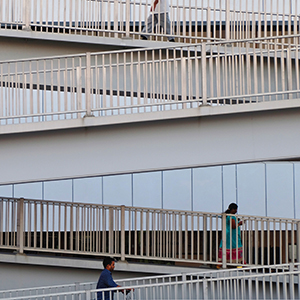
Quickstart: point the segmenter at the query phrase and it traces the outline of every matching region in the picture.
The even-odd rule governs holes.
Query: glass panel
[[[102,204],[102,177],[96,177],[92,178],[75,179],[73,183],[74,185],[74,202],[87,203]]]
[[[193,176],[193,200],[194,198],[193,209],[194,211],[211,212],[215,212],[222,213],[222,188],[221,167],[206,167],[204,168],[198,168],[194,169]]]
[[[11,185],[3,185],[1,186],[0,187],[0,197],[12,197],[13,195],[13,186]]]
[[[293,165],[290,163],[271,163],[267,165],[267,215],[285,218],[294,218],[293,184]]]
[[[262,163],[256,163],[252,164],[248,164],[238,165],[237,174],[238,198],[238,214],[264,216],[266,215],[265,190],[265,165]]]
[[[223,199],[224,203],[223,204],[222,211],[225,211],[230,203],[234,202],[235,203],[237,202],[236,195],[236,165],[229,165],[227,166],[223,166]]]
[[[67,201],[72,202],[72,180],[61,180],[59,181],[53,181],[45,182],[44,185],[44,199],[47,200]]]
[[[191,169],[186,169],[182,170],[163,171],[163,208],[183,210],[192,210],[191,203]]]
[[[14,185],[14,197],[19,198],[24,197],[22,198],[33,199],[43,199],[42,190],[42,183],[40,182],[36,182],[38,183],[30,183],[18,184]]]
[[[131,183],[131,175],[129,174],[125,174],[127,175],[123,175],[107,176],[103,177],[103,204],[120,205],[132,206]]]
[[[161,172],[149,172],[147,173],[133,174],[133,206],[142,207],[158,208],[162,208],[161,191]]]
[[[298,163],[294,163],[295,175],[295,179],[294,177],[295,183],[295,210],[294,217],[296,218],[300,218],[300,200],[299,202],[300,196],[300,163],[296,162]]]

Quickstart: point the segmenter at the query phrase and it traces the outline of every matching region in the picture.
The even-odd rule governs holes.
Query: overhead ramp
[[[44,0],[2,0],[0,10],[0,23],[2,29],[21,31],[26,30],[37,32],[68,36],[73,35],[112,38],[121,38],[142,40],[142,29],[147,26],[147,19],[151,12],[151,1],[115,1],[107,0],[103,1],[87,0],[56,0],[50,1]],[[287,1],[281,4],[275,3],[271,0],[266,1],[256,0],[249,3],[243,3],[231,1],[194,1],[170,0],[167,10],[171,21],[171,33],[166,35],[166,28],[156,28],[148,37],[154,41],[167,41],[168,37],[173,36],[177,42],[190,43],[198,43],[206,40],[208,41],[242,39],[284,35],[299,34],[299,18],[300,6],[297,2]]]
[[[0,125],[49,122],[49,121],[81,119],[90,116],[101,118],[112,116],[128,116],[167,111],[185,110],[207,106],[223,108],[238,106],[242,106],[249,111],[256,110],[263,103],[276,106],[277,102],[284,101],[289,107],[289,101],[298,99],[300,94],[299,45],[295,46],[292,42],[286,47],[282,46],[282,41],[295,41],[295,35],[275,38],[209,43],[119,51],[92,53],[7,61],[0,62]]]
[[[112,294],[115,293],[114,298],[121,299],[128,299],[125,294],[129,294],[130,299],[207,299],[280,299],[284,298],[289,299],[298,299],[299,295],[299,268],[298,264],[291,264],[289,265],[279,265],[264,268],[258,267],[239,269],[209,272],[211,271],[151,277],[133,278],[126,280],[118,280],[115,282],[122,287],[117,288],[95,289],[89,287],[97,283],[88,283],[54,286],[35,288],[0,291],[0,295],[2,299],[21,299],[25,300],[38,299],[85,299],[97,299],[97,294],[107,291],[111,292],[109,298],[113,298]],[[121,293],[125,287],[127,292]]]

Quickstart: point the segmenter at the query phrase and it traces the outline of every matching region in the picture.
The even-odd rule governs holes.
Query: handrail
[[[299,51],[300,34],[274,38],[194,44],[168,47],[94,53],[8,61],[0,62],[0,125],[75,119],[92,116],[97,117],[176,110],[184,110],[206,105],[218,106],[231,105],[255,104],[264,102],[296,100],[300,98]]]
[[[188,262],[200,264],[222,265],[225,269],[227,265],[235,266],[245,263],[249,265],[274,265],[278,263],[298,262],[300,255],[300,220],[242,215],[237,216],[243,221],[240,234],[227,227],[226,221],[229,215],[203,212],[140,208],[125,206],[101,205],[51,201],[7,198],[0,198],[0,249],[10,249],[22,252],[32,251],[84,255],[112,255],[121,259],[156,260],[175,263],[180,262]],[[223,239],[223,245],[227,245],[225,240],[241,241],[242,245],[238,256],[228,256],[225,251],[227,247],[219,248],[221,239]],[[230,246],[227,251],[236,251],[235,246]]]
[[[144,283],[137,285],[132,285],[126,286],[126,289],[143,299],[177,299],[231,299],[235,298],[242,299],[252,299],[253,293],[256,299],[262,299],[271,293],[273,299],[281,299],[282,295],[286,299],[298,299],[298,292],[297,288],[300,270],[291,268],[279,273],[259,273],[258,271],[251,273],[239,271],[229,275],[223,272],[218,272],[215,277],[207,278],[202,277],[188,280],[185,278],[181,281],[156,282],[152,283]],[[110,293],[109,299],[112,299],[112,294],[116,293],[115,297],[118,299],[126,299],[126,294],[122,295],[124,287],[118,287],[114,288],[97,289],[63,292],[28,296],[5,298],[8,299],[21,300],[42,299],[72,299],[76,297],[83,299],[96,299],[99,292],[103,295],[106,290]],[[271,284],[272,283],[276,284],[276,288]]]
[[[294,264],[285,264],[270,266],[263,266],[247,267],[235,269],[220,269],[217,273],[214,269],[213,271],[206,270],[195,272],[185,272],[181,273],[164,275],[140,277],[121,279],[116,280],[117,284],[123,287],[128,286],[134,286],[157,283],[160,282],[184,281],[188,278],[193,279],[205,278],[204,279],[231,277],[239,276],[247,274],[248,275],[255,273],[269,274],[270,273],[280,273],[295,270],[300,267],[298,263]],[[97,282],[85,282],[79,283],[54,285],[50,286],[23,288],[4,290],[0,290],[0,298],[8,298],[21,296],[46,294],[51,293],[58,293],[62,291],[84,291],[89,290],[93,287],[96,287]]]
[[[148,28],[147,19],[151,14],[150,10],[152,1],[144,0],[139,2],[126,0],[119,1],[107,0],[96,1],[92,0],[54,0],[50,1],[34,0],[2,0],[0,8],[0,24],[6,29],[21,30],[19,29],[42,31],[67,35],[71,33],[82,35],[88,34],[97,36],[141,39],[144,27]],[[290,33],[294,34],[299,33],[299,21],[300,5],[296,2],[287,1],[284,5],[276,5],[270,0],[263,1],[257,0],[252,2],[252,6],[237,2],[222,2],[211,0],[203,1],[187,2],[180,0],[169,0],[168,16],[169,14],[171,32],[167,34],[165,28],[149,34],[150,38],[157,41],[162,41],[173,36],[180,42],[200,41],[224,39],[228,40],[233,39],[261,37]],[[163,7],[158,13],[164,13]]]

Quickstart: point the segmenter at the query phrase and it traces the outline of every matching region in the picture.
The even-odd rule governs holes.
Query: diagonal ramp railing
[[[277,1],[269,0],[235,1],[199,0],[197,1],[169,0],[168,12],[171,23],[171,33],[167,34],[166,25],[161,28],[156,28],[155,32],[150,35],[153,40],[166,40],[166,37],[174,36],[178,42],[200,42],[204,39],[243,39],[283,35],[299,34],[299,22],[300,6],[298,1]],[[118,1],[110,0],[2,0],[0,4],[0,23],[2,28],[20,30],[25,29],[53,33],[85,35],[103,37],[120,37],[140,39],[143,27],[147,25],[147,18],[151,14],[150,9],[152,4],[152,0],[143,0],[139,1],[123,0]],[[156,17],[152,15],[153,20]]]
[[[231,274],[224,272],[217,272],[215,277],[200,277],[185,279],[181,281],[175,281],[148,283],[126,286],[126,291],[130,292],[131,299],[232,299],[299,299],[299,269],[292,266],[291,268],[282,272],[270,273],[260,273],[258,269],[253,273],[246,269],[243,273],[238,271]],[[123,300],[127,299],[123,286],[117,288],[113,288],[85,290],[56,293],[52,293],[40,295],[34,295],[6,298],[5,299],[39,300],[37,299],[49,300],[57,300],[62,299],[67,300],[80,299],[84,300],[99,299],[101,293],[102,299],[108,291],[107,299],[114,299]]]
[[[103,256],[110,255],[122,259],[154,260],[173,263],[180,262],[188,262],[197,264],[222,265],[225,269],[227,265],[235,266],[244,263],[251,265],[274,265],[278,263],[298,262],[300,255],[300,221],[296,219],[288,219],[252,216],[239,216],[243,223],[240,236],[230,229],[230,235],[226,234],[226,215],[222,214],[201,212],[104,205],[7,198],[1,198],[0,205],[0,248],[17,251],[21,253],[33,251],[40,252]],[[237,242],[240,238],[242,245],[241,252],[242,258],[231,256],[226,258],[226,247],[220,249],[220,240],[226,245],[226,239]],[[230,252],[234,250],[230,245]]]
[[[190,273],[188,272],[166,275],[152,276],[131,278],[120,280],[116,280],[117,284],[123,287],[132,286],[139,286],[153,284],[175,282],[179,282],[188,280],[207,279],[230,277],[232,278],[241,276],[257,274],[266,274],[275,273],[280,274],[299,269],[299,264],[283,264],[281,265],[248,267],[236,269],[230,269],[215,271],[210,271],[208,270]],[[86,291],[94,289],[97,283],[98,282],[78,283],[57,285],[38,287],[22,288],[10,290],[4,290],[0,291],[0,298],[27,297],[36,295],[55,294],[67,292],[82,291]]]
[[[0,62],[0,125],[51,121],[58,120],[79,119],[88,116],[102,117],[107,116],[141,114],[160,111],[183,110],[208,105],[217,106],[240,105],[255,105],[259,103],[271,103],[299,99],[300,93],[299,50],[298,35],[263,39],[184,45],[177,47],[171,47],[116,51],[30,59],[6,61]],[[283,41],[288,42],[288,46],[283,45]]]

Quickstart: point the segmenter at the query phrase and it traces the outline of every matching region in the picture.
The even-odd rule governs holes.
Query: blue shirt
[[[119,286],[114,282],[110,271],[106,269],[104,269],[101,274],[98,281],[96,289],[104,288],[115,287]],[[113,300],[113,292],[107,291],[105,291],[104,294],[104,299],[107,300]],[[103,292],[97,292],[97,300],[102,300],[102,298]]]

